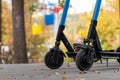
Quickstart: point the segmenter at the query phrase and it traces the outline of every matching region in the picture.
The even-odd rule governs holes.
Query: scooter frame
[[[83,54],[85,53],[87,55],[92,55],[92,52],[94,57],[91,58],[94,58],[99,59],[104,58],[108,58],[108,59],[110,58],[117,59],[120,64],[120,47],[116,48],[118,49],[112,50],[103,50],[101,46],[99,38],[96,30],[97,22],[98,17],[101,5],[102,0],[97,0],[96,3],[94,11],[91,22],[89,29],[88,35],[86,40],[85,38],[84,41],[84,45],[81,46],[81,48],[83,51],[78,52],[76,58],[77,58],[76,60],[76,64],[78,68],[79,69],[83,71],[85,70],[89,70],[92,66],[94,60],[89,57],[88,58],[89,60],[88,61],[92,60],[91,61],[93,62],[88,63],[86,59],[83,59],[83,58],[85,55],[83,57],[82,53]],[[87,66],[85,63],[81,63],[84,62],[84,61],[86,60]],[[91,53],[90,51],[88,54],[88,50],[89,52],[92,47]],[[90,46],[91,48],[89,48]],[[82,55],[82,57],[80,56]],[[86,52],[83,52],[84,51]]]
[[[120,52],[115,52],[115,50],[102,50],[102,49],[99,39],[96,29],[98,16],[99,14],[101,4],[102,0],[97,0],[94,12],[91,22],[91,24],[89,30],[87,39],[90,41],[90,40],[94,40],[93,41],[92,43],[96,53],[102,55],[100,56],[98,57],[100,58],[115,58],[119,59],[120,57]]]
[[[64,7],[63,12],[60,23],[57,34],[56,38],[55,45],[54,47],[50,49],[50,52],[49,50],[45,57],[45,60],[44,60],[47,67],[51,68],[52,69],[56,69],[60,67],[62,65],[63,61],[64,58],[62,57],[66,57],[63,51],[61,49],[60,51],[59,45],[60,47],[60,42],[64,42],[63,43],[68,51],[69,52],[66,52],[68,57],[72,57],[75,58],[76,54],[77,54],[74,50],[70,43],[66,37],[63,31],[64,31],[65,27],[65,23],[67,15],[68,10],[69,8],[70,0],[66,0],[65,3]],[[58,57],[58,55],[60,59],[55,58],[57,57]],[[51,54],[52,56],[50,56]],[[51,57],[55,57],[53,58]],[[54,66],[55,65],[57,66]]]
[[[115,50],[105,50],[103,51],[100,43],[98,35],[96,30],[97,22],[98,17],[101,5],[102,0],[97,0],[96,3],[93,16],[91,22],[88,34],[87,39],[84,39],[84,44],[81,45],[81,44],[77,46],[80,46],[80,50],[78,52],[74,51],[73,47],[71,45],[67,39],[63,32],[65,28],[65,23],[66,19],[69,6],[70,0],[66,0],[64,7],[62,16],[61,21],[59,26],[57,35],[56,37],[55,46],[49,50],[45,57],[45,62],[46,66],[52,69],[56,69],[60,67],[62,64],[64,60],[65,55],[63,51],[61,49],[60,51],[59,45],[60,47],[60,42],[62,41],[68,51],[69,52],[66,52],[68,57],[76,57],[75,62],[76,60],[76,65],[78,68],[79,69],[83,71],[88,70],[91,68],[94,60],[92,59],[96,58],[98,59],[105,58],[113,58],[118,59],[119,64],[120,62],[120,47],[119,47]],[[83,58],[87,55],[86,59]],[[96,55],[96,57],[92,57],[95,55]],[[92,43],[92,46],[89,44]],[[85,53],[85,54],[82,53],[86,52]],[[86,65],[87,63],[87,67]]]
[[[64,7],[62,16],[60,24],[57,35],[55,44],[55,48],[59,48],[60,42],[62,41],[68,51],[69,52],[66,52],[69,57],[73,57],[76,56],[76,53],[68,40],[64,34],[64,32],[63,32],[65,28],[65,23],[67,15],[68,10],[69,8],[70,0],[66,0],[65,5]]]

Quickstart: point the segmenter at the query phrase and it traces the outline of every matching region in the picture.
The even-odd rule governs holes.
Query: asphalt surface
[[[94,63],[94,64],[90,70],[86,72],[82,72],[78,69],[77,69],[75,64],[74,62],[70,63],[64,63],[59,69],[53,70],[50,69],[45,66],[44,63],[38,64],[1,64],[0,67],[0,80],[120,80],[120,67],[119,63],[118,63],[115,61],[111,61],[110,60],[108,68],[106,65],[106,62],[103,62],[103,64],[100,64],[100,62]]]

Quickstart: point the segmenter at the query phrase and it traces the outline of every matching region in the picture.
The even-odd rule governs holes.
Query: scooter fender
[[[50,51],[54,51],[56,53],[64,56],[65,58],[66,56],[62,50],[61,49],[51,48]]]
[[[88,45],[86,45],[82,44],[80,47],[80,49],[88,49]]]

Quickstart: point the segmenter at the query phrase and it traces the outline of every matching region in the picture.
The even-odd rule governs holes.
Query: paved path
[[[120,66],[119,63],[115,62],[117,61],[111,61],[113,62],[109,62],[109,67],[106,67],[106,63],[100,64],[99,62],[95,63],[94,64],[92,68],[88,71],[83,73],[84,72],[79,71],[76,67],[74,62],[67,64],[69,63],[64,63],[62,67],[58,69],[54,70],[52,70],[48,68],[43,64],[4,64],[0,65],[0,80],[120,80],[120,68],[119,70]]]

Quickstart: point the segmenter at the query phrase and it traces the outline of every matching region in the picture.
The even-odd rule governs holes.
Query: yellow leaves
[[[87,38],[88,30],[87,28],[83,28],[78,31],[78,35],[80,35],[83,39],[86,38]]]
[[[112,8],[114,9],[115,7],[115,11],[110,11],[105,8],[102,8],[99,15],[98,19],[98,23],[96,29],[98,33],[98,35],[103,47],[105,48],[103,49],[111,49],[114,47],[108,45],[111,45],[106,41],[110,38],[111,38],[115,39],[113,40],[113,44],[117,43],[116,42],[116,36],[117,34],[116,27],[120,26],[119,24],[119,20],[117,7],[119,6],[115,5],[118,3],[117,0],[114,0],[113,4],[112,2],[109,2],[108,3],[111,7]],[[80,15],[81,22],[79,23],[84,23],[79,26],[79,27],[83,25],[85,26],[83,28],[79,28],[78,32],[77,30],[78,34],[79,35],[83,38],[87,38],[87,35],[91,20],[92,16],[89,16],[93,14],[93,10],[91,13],[85,13]],[[112,3],[112,6],[111,4]]]
[[[8,41],[8,39],[11,43],[12,39],[12,18],[11,13],[12,13],[10,8],[10,4],[9,4],[5,1],[3,1],[2,4],[2,41],[5,45]]]
[[[116,30],[115,29],[118,25],[117,21],[118,23],[118,18],[116,13],[107,11],[108,10],[102,10],[99,17],[98,22],[97,28],[98,34],[100,38],[101,42],[103,45],[104,49],[111,49],[114,47],[110,46],[109,47],[110,43],[108,43],[108,39],[111,38],[115,39],[112,41],[114,41],[113,44],[115,44],[116,39],[115,41],[116,34]],[[114,19],[113,17],[114,15]]]

